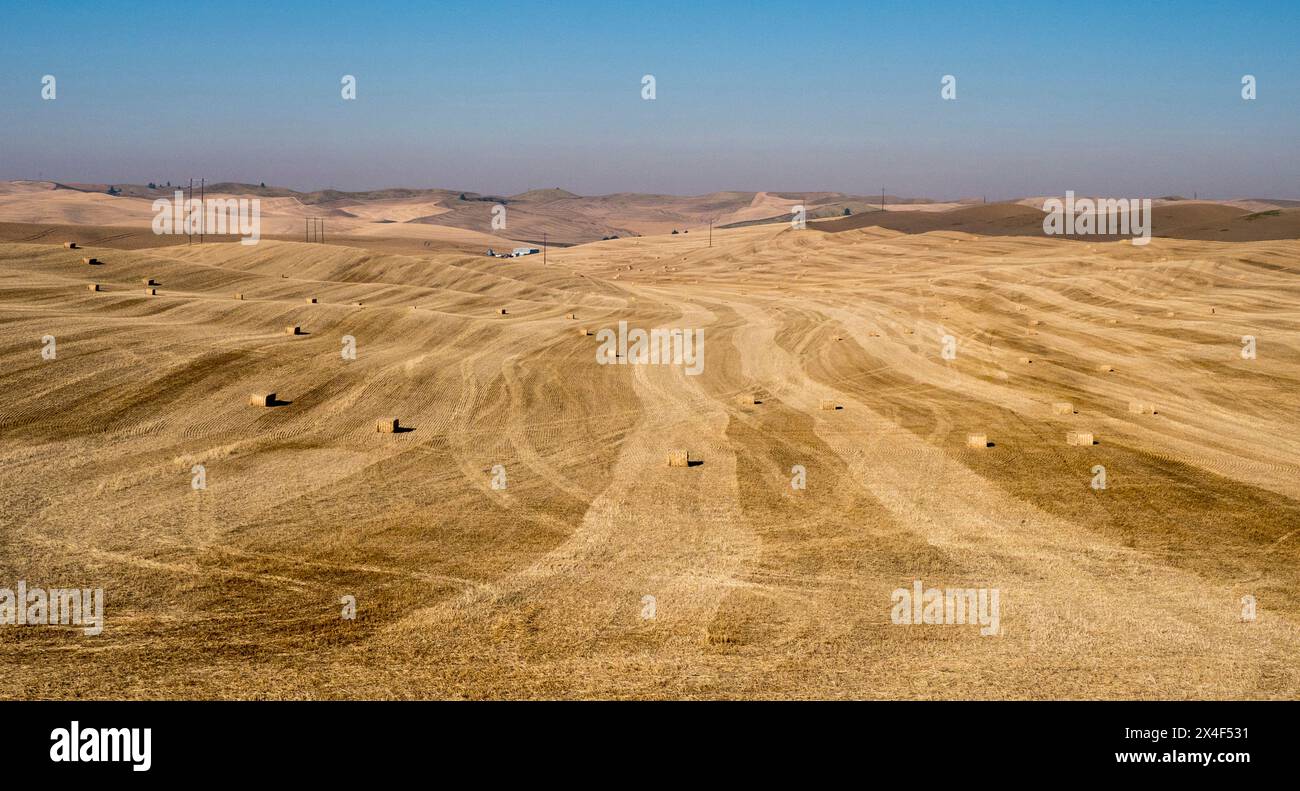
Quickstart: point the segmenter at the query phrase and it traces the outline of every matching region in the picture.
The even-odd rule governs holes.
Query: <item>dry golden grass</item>
[[[86,294],[80,256],[59,241],[0,243],[0,585],[103,586],[108,604],[104,634],[0,625],[0,663],[30,671],[3,675],[0,697],[195,698],[810,698],[1295,698],[1300,691],[1300,445],[1293,428],[1300,406],[1300,241],[1154,241],[1148,246],[864,228],[826,234],[764,225],[702,234],[616,239],[509,261],[443,250],[414,255],[277,241],[117,250],[101,272],[106,293]],[[596,341],[563,318],[572,310],[589,326],[704,328],[705,372],[689,377],[680,366],[596,365]],[[1002,635],[983,638],[970,626],[893,626],[890,593],[917,578],[932,586],[999,588]],[[1104,441],[1085,450],[1062,443],[1077,410]],[[664,464],[675,447],[706,461],[688,472]],[[150,275],[167,284],[166,298],[144,299],[137,284]],[[268,410],[248,407],[273,386],[288,400]],[[941,358],[940,328],[958,339],[956,360]],[[1239,600],[1257,597],[1259,620],[1242,624]],[[1258,337],[1258,360],[1241,359],[1241,336]],[[58,359],[41,360],[42,335],[58,337]],[[340,358],[341,336],[357,338],[356,360]],[[206,491],[190,487],[193,464],[206,466]],[[357,597],[357,620],[339,618],[345,595]],[[1105,466],[1108,488],[1092,489],[1093,465]],[[793,466],[806,467],[807,489],[791,488]],[[1159,403],[1158,414],[1129,412],[1128,402]],[[986,434],[979,452],[964,447],[971,432]],[[409,430],[377,432],[395,414]],[[642,618],[644,596],[656,597],[655,618]],[[286,338],[284,327],[303,323],[311,334]],[[1022,307],[1043,318],[1030,332]]]

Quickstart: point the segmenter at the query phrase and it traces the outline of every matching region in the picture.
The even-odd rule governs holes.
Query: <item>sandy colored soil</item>
[[[686,235],[627,238],[550,251],[549,257],[502,261],[454,249],[373,248],[280,241],[69,250],[57,245],[67,228],[24,231],[22,223],[68,224],[72,203],[39,219],[15,213],[0,262],[0,586],[103,587],[108,601],[105,633],[90,638],[73,629],[0,626],[1,698],[1297,698],[1300,680],[1300,240],[1154,240],[1146,247],[940,230],[766,225]],[[917,579],[932,586],[999,589],[1001,634],[981,637],[977,625],[893,625],[891,592]],[[707,343],[701,376],[672,365],[597,365],[592,328],[703,328]],[[787,200],[774,194],[739,201],[735,211],[757,213]],[[375,421],[393,415],[413,431],[377,434]],[[254,391],[276,391],[282,406],[249,407]],[[698,466],[667,467],[672,449],[688,449]],[[95,198],[83,222],[114,226]],[[1259,619],[1242,623],[1240,599],[1255,596]],[[1066,445],[1073,430],[1095,432],[1096,446]],[[1258,359],[1240,357],[1242,335],[1257,337]],[[41,359],[43,335],[57,338],[57,360]],[[206,466],[207,490],[190,487],[194,464]],[[807,468],[807,490],[791,488],[792,466]],[[356,337],[357,359],[341,359],[342,336]],[[344,595],[356,596],[357,619],[340,618]],[[966,448],[967,433],[987,433],[992,447]],[[1129,401],[1155,403],[1158,415],[1129,413]],[[1090,488],[1095,464],[1106,467],[1107,489]],[[956,359],[942,359],[943,334],[955,338]],[[1054,401],[1072,401],[1078,414],[1053,414]],[[495,466],[505,467],[507,488],[492,488]]]

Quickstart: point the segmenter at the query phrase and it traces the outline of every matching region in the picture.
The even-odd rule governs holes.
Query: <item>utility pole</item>
[[[547,262],[547,232],[544,231],[544,242],[543,247],[544,263],[544,267]]]
[[[881,193],[881,208],[882,212],[885,211],[885,191],[882,186]]]
[[[323,217],[307,217],[305,220],[305,233],[304,242],[311,242],[324,243],[325,239],[325,222]]]
[[[186,190],[187,200],[182,210],[186,216],[183,221],[187,236],[187,244],[192,244],[196,225],[189,222],[189,212],[194,208],[194,195],[195,187],[192,177]],[[206,227],[205,192],[206,178],[201,178],[198,187],[199,192],[197,233],[200,237],[200,244],[204,242]]]
[[[710,248],[712,247],[711,238],[713,222],[713,218],[710,218],[709,223],[708,247]]]

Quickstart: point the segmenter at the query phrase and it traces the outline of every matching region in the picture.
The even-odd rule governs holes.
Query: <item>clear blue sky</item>
[[[435,186],[502,194],[555,185],[586,194],[629,191],[693,194],[725,189],[817,190],[953,197],[1085,192],[1140,195],[1187,194],[1300,198],[1300,2],[1009,3],[792,2],[382,2],[326,3],[271,0],[255,3],[6,2],[0,15],[0,177],[103,182],[178,181],[192,176],[311,188]],[[641,75],[656,75],[658,99],[641,100]],[[340,99],[343,74],[358,78],[358,100]],[[957,77],[957,101],[940,100],[940,78]],[[1258,99],[1240,99],[1243,74],[1257,76]],[[41,100],[41,76],[57,76],[57,100]]]

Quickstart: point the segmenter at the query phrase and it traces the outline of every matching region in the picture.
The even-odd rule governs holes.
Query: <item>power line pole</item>
[[[325,222],[323,217],[307,217],[305,220],[305,232],[304,241],[309,243],[311,242],[324,243],[325,239]]]
[[[547,232],[544,231],[543,253],[544,257],[544,267],[547,262]]]
[[[200,244],[204,242],[206,229],[205,192],[206,178],[201,178],[198,188],[200,194],[197,207],[198,211],[198,223],[189,223],[189,213],[194,207],[194,195],[195,187],[193,178],[190,178],[188,186],[185,190],[187,197],[185,204],[182,210],[185,215],[183,221],[187,237],[187,244],[192,244],[197,224],[197,233],[200,237]]]
[[[708,240],[709,238],[708,247],[710,248],[712,247],[711,238],[713,224],[713,220],[714,219],[710,218],[709,223],[709,233]]]

